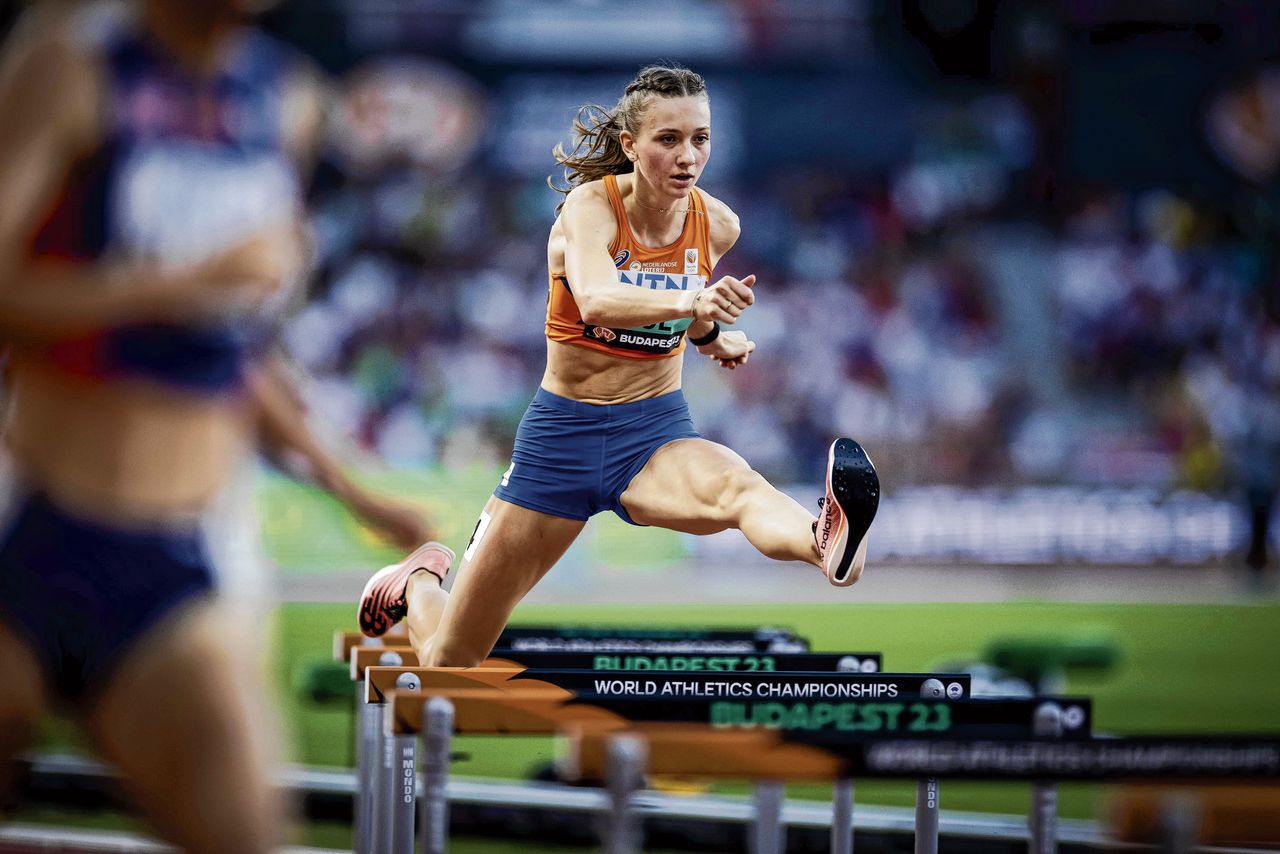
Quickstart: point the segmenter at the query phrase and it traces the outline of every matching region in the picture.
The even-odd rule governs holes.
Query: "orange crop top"
[[[712,273],[708,215],[700,191],[694,188],[689,196],[689,207],[682,232],[676,241],[658,250],[641,246],[630,229],[615,177],[609,174],[603,180],[617,223],[617,235],[609,250],[618,269],[618,286],[687,290],[705,288]],[[683,352],[685,333],[693,318],[669,320],[636,329],[621,329],[586,325],[583,321],[565,272],[551,271],[545,333],[547,338],[630,359],[649,359],[666,358]]]

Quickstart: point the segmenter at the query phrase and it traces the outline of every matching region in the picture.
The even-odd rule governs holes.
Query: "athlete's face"
[[[686,197],[705,167],[711,151],[709,100],[703,95],[650,98],[644,109],[641,128],[634,137],[624,131],[621,137],[624,149],[633,160],[638,174],[662,195]]]

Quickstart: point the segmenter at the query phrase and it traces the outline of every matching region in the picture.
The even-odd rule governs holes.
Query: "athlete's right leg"
[[[739,529],[762,554],[775,559],[805,561],[821,568],[833,584],[844,587],[857,581],[865,563],[866,535],[879,503],[879,478],[862,448],[850,439],[840,438],[829,446],[826,491],[819,520],[752,470],[742,457],[724,446],[698,437],[672,440],[657,449],[630,482],[618,500],[632,522],[701,535],[715,533],[731,527]]]
[[[560,558],[585,526],[585,522],[542,513],[490,496],[468,547],[451,592],[446,595],[435,576],[425,572],[414,573],[410,578],[408,622],[412,641],[420,661],[427,666],[474,666],[482,662],[497,641],[515,607]]]
[[[7,791],[13,769],[13,760],[19,752],[29,747],[35,732],[35,726],[47,707],[41,670],[35,656],[21,638],[0,622],[0,800]]]
[[[282,843],[286,814],[280,794],[270,781],[272,726],[262,702],[264,691],[255,678],[256,654],[235,630],[234,620],[218,605],[202,601],[183,606],[142,636],[111,676],[86,720],[97,750],[120,770],[139,807],[164,837],[194,854],[264,854]]]

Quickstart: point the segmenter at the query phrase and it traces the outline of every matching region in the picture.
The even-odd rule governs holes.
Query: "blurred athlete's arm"
[[[337,457],[325,448],[308,426],[305,408],[290,379],[288,370],[279,356],[271,356],[258,363],[250,373],[248,387],[257,409],[259,444],[262,451],[288,474],[310,482],[333,495],[357,518],[393,545],[407,549],[414,548],[435,537],[434,528],[420,510],[409,502],[365,488],[350,477]]]
[[[282,355],[276,353],[259,362],[250,374],[249,389],[257,406],[259,449],[285,472],[316,485],[338,499],[350,513],[390,543],[403,549],[413,549],[436,536],[435,528],[417,505],[366,488],[350,477],[342,461],[321,442],[310,427],[304,405]],[[331,94],[323,78],[309,63],[299,62],[293,69],[285,90],[284,134],[300,175],[310,174],[320,146]]]
[[[10,46],[9,64],[0,73],[0,202],[0,332],[27,338],[61,335],[134,320],[177,320],[263,299],[290,278],[301,261],[294,224],[263,231],[200,263],[167,270],[154,263],[104,261],[91,264],[38,263],[28,258],[28,246],[70,172],[99,143],[103,122],[100,86],[91,58],[57,38],[45,37],[29,45]]]
[[[300,59],[291,70],[284,88],[285,93],[283,122],[286,147],[305,183],[312,173],[321,148],[334,94],[325,77],[307,61]]]
[[[566,198],[560,220],[565,239],[565,272],[583,320],[586,324],[629,328],[689,317],[701,322],[716,321],[732,324],[740,312],[728,307],[730,297],[741,305],[749,305],[752,299],[750,288],[754,276],[742,281],[727,276],[712,286],[697,291],[655,290],[633,287],[618,287],[617,271],[608,250],[616,234],[616,220],[602,183],[594,182],[574,189]]]

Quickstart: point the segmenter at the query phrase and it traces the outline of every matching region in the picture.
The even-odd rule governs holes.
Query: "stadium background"
[[[516,423],[541,374],[546,234],[557,198],[545,185],[577,104],[611,102],[640,64],[669,58],[706,74],[712,95],[716,154],[702,184],[741,214],[744,235],[720,272],[758,274],[761,299],[743,324],[761,346],[747,370],[721,374],[699,359],[686,364],[686,389],[698,425],[811,506],[828,438],[852,434],[872,452],[885,486],[865,579],[850,591],[833,591],[811,572],[762,562],[735,533],[699,540],[598,518],[516,618],[628,624],[787,624],[819,648],[882,648],[892,670],[976,655],[994,636],[1029,633],[1110,637],[1121,659],[1107,676],[1068,677],[1067,689],[1095,695],[1098,726],[1110,731],[1249,730],[1275,725],[1280,610],[1268,575],[1244,569],[1252,531],[1270,516],[1280,470],[1280,303],[1276,261],[1280,104],[1275,72],[1280,6],[1269,2],[998,0],[576,2],[427,0],[295,0],[265,14],[266,26],[307,53],[332,79],[337,107],[310,192],[317,238],[316,276],[282,337],[308,377],[302,388],[318,427],[355,457],[364,477],[422,501],[454,547],[463,545],[485,496],[505,466]],[[255,498],[267,554],[279,569],[272,671],[293,737],[292,758],[325,765],[347,762],[346,713],[305,707],[294,692],[297,673],[326,656],[331,629],[351,624],[351,605],[368,570],[397,558],[321,495],[263,469]],[[947,786],[943,807],[1026,812],[1024,787]],[[472,746],[472,771],[522,776],[550,750],[538,741],[522,752]],[[1098,790],[1068,786],[1063,815],[1098,816]],[[909,804],[910,786],[864,786],[858,801]],[[311,829],[315,842],[341,844],[341,830]]]
[[[870,554],[877,560],[1030,563],[1202,564],[1238,561],[1250,528],[1245,491],[1273,490],[1280,465],[1280,351],[1274,247],[1276,134],[1270,70],[1280,9],[1265,3],[902,2],[462,3],[455,2],[283,3],[265,20],[334,75],[340,106],[311,191],[319,243],[312,297],[286,327],[285,342],[313,379],[304,390],[318,421],[399,469],[444,476],[490,488],[493,470],[504,467],[517,421],[541,373],[546,237],[557,197],[546,188],[552,144],[566,139],[576,105],[610,102],[639,64],[675,58],[706,73],[714,101],[716,149],[703,183],[740,212],[745,232],[722,272],[757,272],[763,296],[747,327],[761,347],[752,370],[722,377],[711,365],[690,359],[685,384],[701,431],[740,450],[756,468],[809,503],[830,435],[858,436],[885,472],[886,501]],[[655,548],[658,563],[675,553],[699,562],[752,561],[735,536]],[[646,562],[645,548],[588,548],[585,565]],[[268,537],[285,522],[269,507]]]
[[[284,3],[266,23],[315,58],[334,78],[340,106],[312,190],[320,250],[311,298],[289,323],[284,340],[312,378],[304,389],[318,423],[382,459],[440,512],[455,539],[469,531],[477,502],[505,464],[517,421],[541,373],[545,235],[553,215],[551,146],[566,139],[575,106],[609,102],[640,63],[674,58],[705,72],[713,95],[717,147],[704,183],[738,210],[746,227],[723,272],[758,273],[763,297],[746,326],[761,346],[752,370],[723,376],[701,360],[688,361],[685,384],[699,427],[810,504],[829,436],[856,435],[884,471],[885,501],[871,548],[873,562],[1237,567],[1280,479],[1280,365],[1273,173],[1280,155],[1271,66],[1280,9],[1265,3],[901,3]],[[675,585],[678,566],[744,568],[761,599],[793,589],[791,572],[765,571],[741,537],[680,538],[598,519],[549,582],[552,596],[623,568]],[[267,486],[266,536],[278,563],[301,572],[361,566],[340,523],[315,524],[282,484]],[[1184,573],[1193,589],[1215,575]],[[1219,577],[1213,595],[1228,595],[1232,582]]]

